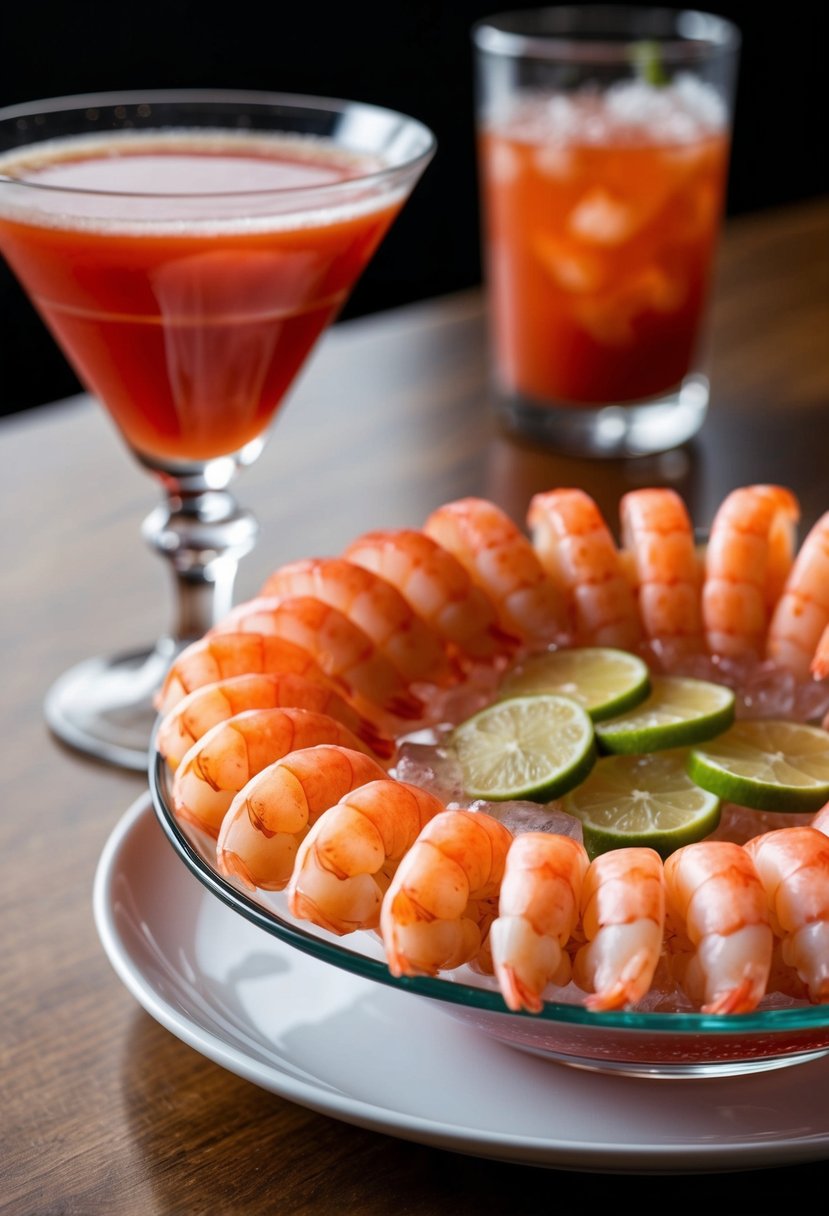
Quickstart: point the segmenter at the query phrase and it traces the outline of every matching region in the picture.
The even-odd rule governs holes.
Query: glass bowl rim
[[[170,193],[134,191],[94,190],[21,180],[0,173],[0,186],[64,195],[86,197],[175,200],[244,198],[322,196],[355,189],[424,169],[436,151],[437,141],[433,132],[420,120],[395,109],[377,104],[336,98],[259,90],[215,89],[160,89],[117,91],[60,96],[20,103],[0,108],[0,125],[43,114],[50,115],[101,108],[150,105],[232,105],[280,109],[298,114],[314,112],[335,115],[351,111],[399,121],[401,130],[408,126],[419,137],[416,148],[400,160],[337,182],[264,189]],[[0,151],[0,160],[16,150],[47,143],[47,139],[40,138]],[[207,128],[233,135],[238,133],[235,128],[223,127],[219,121],[216,128]],[[102,138],[119,133],[108,130],[100,133]],[[257,135],[256,129],[247,129],[240,134]],[[163,128],[146,127],[148,134]],[[162,129],[171,130],[188,128],[174,128],[168,124]]]
[[[394,977],[384,962],[316,936],[313,925],[306,929],[299,923],[283,919],[276,910],[267,910],[227,880],[202,858],[175,817],[165,793],[169,770],[155,743],[160,717],[155,722],[150,745],[148,779],[153,808],[165,834],[186,867],[215,897],[253,924],[299,950],[352,974],[430,999],[507,1018],[525,1017],[537,1023],[568,1023],[592,1030],[624,1030],[652,1034],[722,1036],[783,1033],[829,1026],[829,1006],[804,1003],[783,1009],[763,1009],[741,1014],[707,1014],[699,1012],[664,1012],[633,1010],[593,1011],[581,1005],[546,1000],[539,1014],[509,1011],[499,990],[437,977]]]

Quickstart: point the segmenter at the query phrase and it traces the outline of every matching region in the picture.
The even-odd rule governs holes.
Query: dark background
[[[44,3],[18,0],[3,11],[4,56],[0,87],[0,106],[51,96],[114,89],[206,87],[248,88],[340,96],[390,106],[423,120],[438,136],[438,153],[357,289],[342,317],[347,318],[467,287],[480,281],[469,26],[493,12],[528,7],[527,0],[384,0],[342,0],[273,0],[269,4],[227,0],[221,8],[186,0],[102,4],[84,0]],[[816,196],[829,190],[826,129],[825,4],[798,2],[774,5],[748,0],[710,5],[710,9],[737,22],[743,35],[728,213],[735,215]],[[11,413],[76,392],[79,384],[4,264],[0,265],[0,414]]]

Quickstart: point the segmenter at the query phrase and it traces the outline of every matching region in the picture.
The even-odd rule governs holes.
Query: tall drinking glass
[[[434,137],[423,125],[398,113],[352,102],[261,93],[177,92],[69,97],[0,110],[0,249],[82,381],[105,406],[131,451],[164,490],[163,503],[144,520],[144,537],[172,564],[178,608],[170,633],[146,649],[85,661],[60,678],[47,695],[46,716],[56,734],[77,748],[121,766],[144,769],[154,712],[152,697],[176,650],[211,627],[230,607],[237,562],[255,543],[256,525],[250,513],[238,507],[228,488],[238,470],[258,457],[275,413],[320,334],[336,315],[434,152]]]
[[[668,449],[689,439],[702,426],[709,399],[706,341],[709,292],[726,182],[739,35],[732,23],[696,11],[585,5],[504,14],[479,23],[473,30],[477,66],[480,164],[497,410],[508,427],[568,452],[590,456],[637,455]]]

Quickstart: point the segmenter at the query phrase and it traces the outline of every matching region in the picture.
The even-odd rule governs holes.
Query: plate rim
[[[127,808],[110,832],[96,866],[92,897],[94,922],[104,950],[117,976],[145,1012],[181,1041],[228,1071],[287,1100],[320,1113],[366,1129],[450,1151],[512,1163],[577,1171],[584,1170],[618,1173],[720,1172],[732,1169],[743,1170],[818,1160],[829,1157],[829,1130],[771,1141],[765,1135],[739,1143],[702,1144],[682,1143],[636,1147],[620,1142],[591,1145],[482,1129],[466,1129],[431,1118],[375,1105],[361,1098],[346,1097],[282,1073],[275,1065],[256,1062],[189,1016],[167,1004],[139,968],[116,927],[111,891],[130,844],[147,820],[155,825],[160,843],[166,839],[153,807],[149,791],[145,791]],[[184,866],[180,868],[181,881],[187,874],[201,900],[216,899]],[[733,1084],[745,1083],[748,1078],[734,1078]],[[608,1078],[608,1084],[619,1084],[619,1078]],[[371,980],[355,977],[359,981],[373,986]],[[227,916],[234,910],[224,905]],[[278,945],[291,950],[287,942]]]

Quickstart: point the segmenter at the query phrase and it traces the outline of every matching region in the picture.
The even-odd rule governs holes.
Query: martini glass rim
[[[392,108],[374,103],[320,96],[261,90],[210,89],[160,89],[98,92],[47,98],[0,108],[0,132],[4,125],[37,116],[123,106],[202,105],[229,105],[279,109],[296,114],[313,112],[344,116],[348,111],[399,121],[401,130],[408,128],[419,137],[413,151],[397,160],[335,182],[235,190],[208,190],[173,192],[92,189],[33,181],[0,172],[0,186],[60,195],[165,200],[291,197],[307,195],[336,195],[348,190],[361,189],[418,169],[431,159],[437,147],[436,136],[423,121]],[[149,136],[199,131],[231,138],[298,134],[287,128],[283,131],[223,126],[219,114],[215,126],[191,127],[166,122],[142,128],[136,133]],[[49,143],[49,136],[0,149],[0,164],[17,152]],[[135,127],[86,133],[110,140]],[[54,141],[67,137],[54,134]]]

